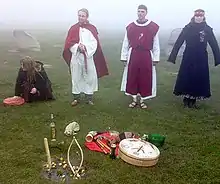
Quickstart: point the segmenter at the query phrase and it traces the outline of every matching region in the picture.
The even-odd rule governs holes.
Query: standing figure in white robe
[[[97,42],[96,40],[90,31],[85,28],[80,27],[79,36],[80,34],[80,39],[79,44],[76,44],[70,48],[70,49],[72,53],[72,57],[70,65],[71,74],[72,78],[72,92],[76,99],[75,98],[76,101],[81,93],[83,93],[87,95],[89,105],[90,104],[92,104],[92,94],[98,90],[98,80],[95,66],[93,58],[93,56],[97,48]],[[81,50],[85,47],[87,52],[85,52],[86,54],[87,63],[86,64],[84,54]]]
[[[94,92],[98,91],[98,78],[108,74],[107,68],[103,54],[99,43],[97,30],[95,26],[89,23],[87,19],[88,19],[89,14],[87,9],[82,9],[78,11],[78,16],[79,22],[71,27],[68,33],[63,54],[64,59],[68,64],[70,68],[72,83],[72,93],[74,97],[72,104],[74,106],[78,104],[80,99],[80,94],[86,94],[86,99],[88,104],[93,105],[93,96]],[[103,70],[103,65],[104,67],[104,73]],[[102,66],[99,65],[102,64]]]
[[[160,58],[160,50],[158,33],[159,29],[158,25],[152,21],[146,19],[147,11],[147,7],[144,5],[138,5],[138,20],[131,23],[126,27],[126,31],[122,47],[121,54],[121,60],[124,64],[124,71],[121,86],[121,91],[124,91],[126,95],[132,96],[132,101],[129,105],[130,108],[134,108],[139,104],[142,109],[146,109],[147,107],[145,100],[152,98],[156,96],[156,70],[155,65],[159,62]],[[138,104],[138,96],[140,96],[140,101]]]

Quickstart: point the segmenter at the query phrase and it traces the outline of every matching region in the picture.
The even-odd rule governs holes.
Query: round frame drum
[[[119,157],[126,162],[133,165],[139,166],[148,167],[156,165],[159,159],[160,153],[159,149],[157,147],[150,143],[146,141],[134,138],[129,138],[121,141],[119,145]]]
[[[24,104],[25,102],[25,100],[21,97],[9,97],[3,100],[3,104],[7,106],[19,106]]]

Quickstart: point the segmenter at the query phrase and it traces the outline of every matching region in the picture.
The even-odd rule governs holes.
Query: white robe
[[[70,66],[72,81],[72,93],[74,94],[78,94],[83,93],[88,95],[92,95],[95,91],[98,91],[98,79],[95,65],[94,63],[93,56],[97,49],[97,41],[93,35],[88,29],[82,28],[80,26],[79,35],[80,39],[79,43],[76,44],[71,47],[70,50],[72,52],[72,56]],[[86,74],[85,66],[84,55],[78,51],[78,47],[80,43],[84,45],[85,45],[86,49],[87,63],[87,72]]]
[[[130,55],[132,50],[133,49],[129,47],[129,42],[127,37],[127,33],[126,31],[124,38],[121,53],[121,60],[125,60],[127,61],[127,65],[125,66],[123,75],[122,80],[121,87],[121,91],[126,91],[127,78],[129,59],[130,61]],[[151,51],[152,62],[153,61],[160,61],[160,49],[158,31],[154,38],[153,43],[153,48]],[[144,100],[156,97],[156,93],[157,89],[156,84],[156,67],[152,65],[152,95],[147,97],[141,98]],[[151,21],[149,19],[146,23],[142,24],[137,23],[137,21],[133,22],[137,25],[140,26],[144,26],[148,25]],[[125,94],[127,94],[125,95],[135,96],[127,93],[125,93]]]

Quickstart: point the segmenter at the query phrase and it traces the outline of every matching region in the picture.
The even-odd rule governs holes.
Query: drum
[[[3,104],[7,106],[17,106],[22,105],[26,102],[25,101],[22,97],[14,96],[16,97],[9,97],[3,100]]]
[[[160,153],[159,149],[157,147],[150,143],[146,141],[134,138],[129,138],[121,141],[119,145],[119,157],[126,162],[133,165],[145,167],[148,167],[156,165],[159,159]]]

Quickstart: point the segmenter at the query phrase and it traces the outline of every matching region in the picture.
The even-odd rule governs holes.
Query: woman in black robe
[[[34,61],[31,57],[25,56],[21,61],[21,67],[19,70],[16,82],[15,89],[15,96],[20,96],[24,98],[25,102],[44,101],[49,100],[53,100],[54,98],[52,92],[51,82],[48,77],[45,70],[44,71],[43,63],[39,61]]]
[[[213,52],[216,67],[220,62],[220,53],[218,44],[213,32],[212,27],[208,26],[205,20],[205,14],[204,10],[199,9],[194,12],[194,16],[189,24],[184,27],[176,42],[170,55],[168,61],[175,64],[176,57],[180,48],[185,41],[186,45],[181,64],[177,78],[175,87],[173,92],[176,96],[180,96],[184,97],[183,99],[184,107],[197,108],[196,101],[197,100],[205,99],[211,96],[210,88],[209,69],[208,60],[207,45],[208,42]]]

